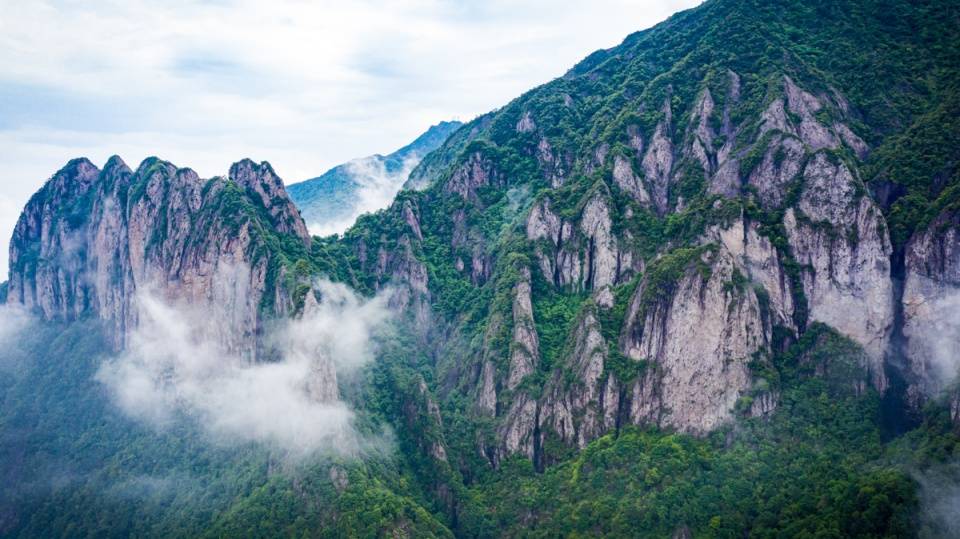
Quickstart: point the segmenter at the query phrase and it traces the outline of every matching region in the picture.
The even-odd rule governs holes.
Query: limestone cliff
[[[304,253],[311,240],[296,209],[287,197],[282,183],[268,163],[256,164],[246,159],[232,166],[229,177],[201,180],[194,172],[151,157],[133,172],[117,157],[112,157],[102,171],[85,159],[74,160],[52,177],[28,203],[16,227],[11,244],[9,302],[22,304],[51,320],[74,320],[86,316],[96,316],[111,325],[116,348],[122,347],[127,332],[136,324],[137,313],[135,301],[137,293],[147,293],[205,308],[215,322],[217,338],[229,348],[254,356],[266,313],[283,313],[291,310],[290,294],[284,290],[284,270],[277,262],[276,241]]]
[[[956,379],[960,365],[960,274],[960,212],[947,210],[934,218],[927,227],[915,233],[906,246],[903,291],[903,334],[909,399],[917,404],[950,388],[950,383]]]

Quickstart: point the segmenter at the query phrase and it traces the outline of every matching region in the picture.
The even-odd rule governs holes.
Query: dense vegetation
[[[0,459],[5,485],[0,495],[3,535],[42,537],[54,530],[70,536],[370,536],[395,534],[412,537],[479,536],[668,536],[683,527],[699,537],[786,537],[905,537],[924,530],[931,538],[949,532],[937,518],[922,511],[916,477],[943,472],[942,464],[960,456],[960,441],[944,408],[932,404],[922,427],[891,444],[881,440],[879,396],[864,386],[856,345],[818,325],[774,361],[775,370],[764,375],[779,378],[783,388],[781,407],[771,419],[744,418],[704,439],[632,426],[600,438],[565,461],[537,474],[528,459],[516,457],[494,470],[480,464],[461,494],[460,522],[451,522],[431,494],[435,481],[458,476],[421,457],[415,440],[423,434],[407,430],[402,403],[427,363],[389,349],[353,394],[364,411],[363,424],[391,423],[399,430],[395,447],[358,459],[322,454],[305,461],[288,461],[281,452],[254,445],[228,446],[215,445],[189,422],[159,432],[124,416],[109,401],[102,386],[93,379],[105,346],[94,323],[32,328],[20,345],[3,351],[0,372],[2,388]]]

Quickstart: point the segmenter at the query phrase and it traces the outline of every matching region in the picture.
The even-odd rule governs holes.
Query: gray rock
[[[769,339],[753,287],[728,286],[738,265],[736,258],[722,247],[715,252],[706,251],[704,262],[710,266],[709,277],[690,267],[675,285],[670,296],[649,304],[644,303],[645,283],[638,287],[627,313],[621,345],[625,355],[631,359],[648,361],[651,365],[631,389],[630,421],[639,424],[652,423],[695,434],[704,434],[728,420],[739,397],[750,389],[752,380],[748,364],[754,354],[765,349]]]
[[[87,160],[75,160],[53,177],[25,208],[11,242],[11,285],[8,300],[37,310],[48,320],[72,320],[89,315],[101,318],[113,328],[114,348],[123,348],[128,332],[137,325],[136,293],[146,291],[168,301],[184,303],[208,309],[215,338],[228,349],[252,358],[258,354],[258,338],[264,323],[260,307],[265,292],[271,288],[280,296],[287,296],[281,277],[275,283],[267,283],[267,257],[254,257],[254,250],[262,246],[250,234],[251,221],[222,213],[216,206],[230,183],[240,188],[251,203],[262,206],[270,221],[262,225],[309,244],[306,228],[269,164],[244,160],[231,167],[231,177],[203,181],[194,172],[151,157],[134,173],[117,157],[112,157],[102,173]],[[291,306],[289,301],[273,302],[278,315],[288,312]],[[85,214],[70,214],[83,199],[91,202]]]
[[[651,187],[651,197],[655,208],[661,214],[666,213],[668,209],[669,193],[674,160],[674,149],[670,134],[670,109],[669,100],[663,105],[666,118],[657,125],[646,153],[642,161],[645,177]]]
[[[604,376],[604,366],[607,356],[607,344],[600,332],[600,325],[592,311],[587,310],[580,318],[574,331],[574,346],[572,352],[563,362],[574,375],[571,382],[561,375],[562,370],[557,370],[544,390],[545,396],[541,405],[540,416],[540,431],[551,433],[567,444],[581,448],[585,447],[589,442],[615,427],[619,405],[619,390],[613,377]]]
[[[771,139],[761,162],[750,174],[748,178],[748,184],[755,188],[761,205],[765,208],[777,208],[782,205],[791,182],[795,180],[800,172],[806,154],[803,145],[800,140],[789,135],[774,135]]]
[[[882,391],[887,387],[882,365],[893,324],[893,288],[890,279],[890,255],[892,250],[885,221],[879,209],[856,181],[845,164],[834,164],[824,153],[817,153],[803,171],[804,186],[799,205],[786,211],[784,223],[794,257],[801,264],[804,289],[808,301],[810,318],[832,326],[864,347],[871,359],[870,369],[874,385]]]
[[[946,211],[933,220],[927,228],[917,231],[907,244],[905,252],[905,276],[903,288],[903,332],[907,365],[908,394],[912,403],[918,406],[928,399],[938,396],[955,381],[960,373],[960,284],[960,213]]]
[[[614,159],[614,163],[612,175],[615,184],[622,190],[629,195],[636,201],[642,205],[648,205],[650,202],[650,197],[641,179],[634,173],[632,165],[625,157],[618,155]]]
[[[513,341],[511,346],[510,365],[507,387],[510,391],[515,389],[526,376],[534,371],[539,361],[539,339],[534,323],[533,311],[531,299],[530,270],[523,267],[521,280],[514,286],[513,293]]]
[[[523,115],[516,125],[516,131],[519,133],[527,133],[535,131],[537,126],[532,117],[531,113],[528,111],[523,114]]]

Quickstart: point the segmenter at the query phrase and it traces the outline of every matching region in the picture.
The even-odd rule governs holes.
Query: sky
[[[698,5],[700,0],[482,0],[474,1],[416,0],[331,2],[299,0],[0,0],[0,197],[0,282],[6,278],[9,240],[18,215],[32,193],[71,158],[85,155],[100,167],[115,153],[133,167],[152,154],[196,171],[203,177],[225,174],[231,163],[245,157],[269,161],[287,183],[305,180],[353,158],[394,151],[440,120],[467,120],[501,106],[531,88],[559,76],[594,50],[614,46],[630,33],[650,27],[675,12]]]

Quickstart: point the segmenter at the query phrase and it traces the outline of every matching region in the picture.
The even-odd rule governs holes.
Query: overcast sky
[[[677,11],[697,5],[700,0],[533,0],[312,2],[304,0],[60,0],[0,0],[0,275],[6,276],[8,242],[20,210],[34,191],[70,158],[86,155],[100,167],[111,154],[119,154],[132,168],[150,154],[196,170],[203,177],[225,174],[231,163],[244,157],[270,161],[287,183],[304,180],[351,158],[393,151],[439,120],[466,120],[503,105],[526,90],[560,75],[592,51],[616,45],[631,32],[652,26]]]

